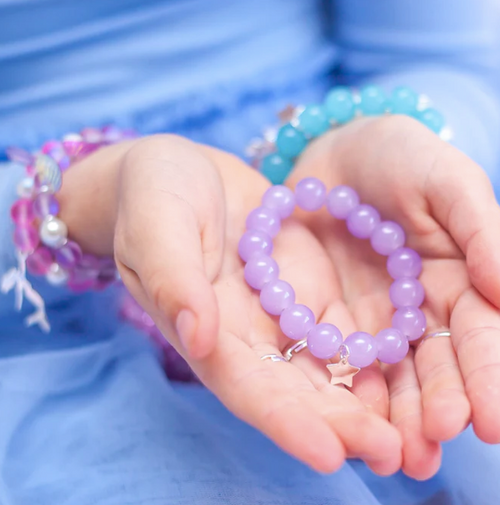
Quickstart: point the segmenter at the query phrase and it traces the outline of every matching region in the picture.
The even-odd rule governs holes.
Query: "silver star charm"
[[[360,368],[350,365],[346,360],[341,360],[339,363],[326,365],[328,369],[332,375],[330,382],[333,385],[337,385],[342,384],[348,387],[352,387],[353,381],[354,376],[360,371]]]

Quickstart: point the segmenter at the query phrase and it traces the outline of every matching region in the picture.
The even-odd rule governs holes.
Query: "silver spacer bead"
[[[445,125],[439,134],[440,138],[444,141],[449,142],[452,140],[453,140],[453,132],[451,128]]]
[[[67,240],[68,230],[66,224],[55,216],[48,215],[42,222],[40,226],[39,233],[42,243],[49,247],[58,249],[59,248],[66,244]]]
[[[46,279],[51,285],[56,286],[60,286],[65,284],[68,280],[69,276],[68,272],[61,267],[58,263],[52,263],[47,274],[46,275]]]
[[[430,99],[427,95],[424,94],[420,94],[418,98],[417,109],[418,111],[422,111],[432,106],[432,103]]]
[[[83,137],[80,134],[76,133],[67,133],[63,138],[63,142],[79,142],[83,141]]]

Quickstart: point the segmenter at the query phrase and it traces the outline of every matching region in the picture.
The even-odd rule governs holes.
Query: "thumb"
[[[197,151],[193,144],[183,139],[175,139],[159,143],[153,138],[129,152],[122,171],[117,225],[115,233],[115,254],[124,282],[168,339],[186,359],[201,359],[209,355],[217,343],[219,316],[217,300],[212,284],[220,269],[224,245],[224,203],[222,187],[217,172],[211,163]]]
[[[485,172],[465,155],[451,146],[447,146],[435,163],[434,169],[428,178],[427,195],[432,213],[438,221],[450,234],[465,256],[470,278],[475,287],[496,306],[500,307],[500,241],[500,207],[496,200],[492,186]]]

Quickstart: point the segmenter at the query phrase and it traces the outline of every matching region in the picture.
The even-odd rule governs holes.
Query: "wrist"
[[[85,252],[101,256],[113,256],[113,240],[118,202],[118,194],[117,190],[120,170],[127,153],[140,139],[135,139],[104,147],[80,161],[64,174],[62,188],[57,196],[60,204],[60,217],[67,225],[70,238],[79,244]]]

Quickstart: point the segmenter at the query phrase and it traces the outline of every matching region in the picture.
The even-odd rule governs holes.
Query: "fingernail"
[[[176,329],[179,337],[184,348],[189,352],[192,346],[197,326],[197,320],[194,314],[188,309],[183,309],[178,313],[176,321]]]

